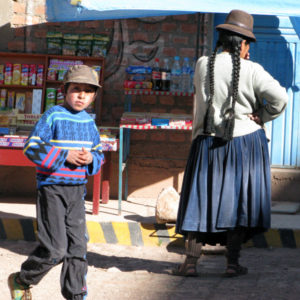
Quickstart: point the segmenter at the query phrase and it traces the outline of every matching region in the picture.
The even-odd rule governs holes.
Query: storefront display
[[[19,114],[40,114],[54,105],[63,103],[63,95],[61,87],[64,76],[67,71],[71,66],[79,64],[85,64],[95,69],[99,76],[99,83],[103,85],[104,57],[69,56],[41,54],[14,53],[8,52],[2,52],[0,55],[0,115],[7,114],[16,108]],[[100,120],[102,96],[102,88],[95,102],[95,103],[88,108],[88,112],[96,115],[96,123],[99,124]],[[6,124],[2,124],[3,127],[12,125]],[[53,36],[53,38],[58,39],[58,36]]]

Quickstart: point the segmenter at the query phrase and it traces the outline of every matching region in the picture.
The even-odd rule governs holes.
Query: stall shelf
[[[192,131],[192,125],[174,126],[166,125],[160,126],[137,124],[127,124],[123,123],[125,124],[120,124],[120,132],[119,171],[119,214],[121,211],[121,200],[123,196],[122,193],[122,175],[125,170],[124,198],[127,201],[128,191],[128,172],[127,165],[129,157],[130,151],[130,130],[177,130]],[[125,112],[131,112],[131,105],[132,101],[131,97],[137,95],[149,96],[147,95],[165,96],[192,97],[194,93],[174,92],[164,91],[142,90],[137,89],[131,90],[127,89],[124,91],[125,97]]]
[[[46,105],[45,101],[46,91],[47,88],[59,88],[62,84],[62,80],[48,79],[49,70],[50,62],[54,60],[58,60],[66,62],[75,63],[79,61],[89,66],[96,66],[100,67],[99,85],[103,86],[103,82],[105,59],[102,57],[69,56],[62,55],[36,54],[12,52],[0,52],[0,65],[4,65],[9,63],[13,66],[15,64],[28,65],[30,66],[32,64],[37,66],[44,65],[41,80],[42,78],[41,82],[38,86],[37,81],[37,77],[34,85],[26,84],[28,85],[16,84],[8,84],[0,83],[0,89],[6,89],[9,91],[22,92],[38,90],[41,90],[41,99],[40,108],[38,113],[43,113],[45,109]],[[96,121],[97,125],[100,125],[101,117],[101,112],[103,89],[100,90],[95,101],[94,108],[91,112],[96,115]],[[26,113],[32,113],[31,111]],[[2,75],[5,77],[5,74]]]

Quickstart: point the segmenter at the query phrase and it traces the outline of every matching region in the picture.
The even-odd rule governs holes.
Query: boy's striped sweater
[[[99,133],[94,121],[85,110],[78,112],[69,110],[62,106],[54,106],[45,112],[32,131],[24,146],[24,154],[37,165],[37,180],[38,188],[44,185],[50,185],[54,184],[65,185],[75,185],[87,183],[87,175],[95,175],[99,170],[104,161],[104,156],[102,152],[102,147]],[[83,147],[90,151],[93,156],[93,162],[89,165],[77,167],[68,163],[66,160],[69,150],[81,150]]]

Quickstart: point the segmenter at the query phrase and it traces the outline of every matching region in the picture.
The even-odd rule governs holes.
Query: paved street
[[[203,255],[198,265],[199,277],[195,278],[186,278],[169,276],[167,271],[181,261],[183,257],[179,250],[162,247],[141,247],[107,244],[88,244],[89,269],[88,276],[89,300],[121,300],[125,299],[138,300],[174,300],[178,299],[241,300],[247,299],[264,300],[300,300],[300,249],[276,248],[272,249],[248,248],[243,250],[241,263],[249,267],[249,274],[242,277],[230,279],[222,277],[225,266],[225,260],[223,255]],[[17,241],[19,242],[4,241],[0,243],[0,274],[1,300],[10,299],[9,292],[6,283],[7,276],[11,272],[17,271],[20,265],[36,244],[32,242]],[[59,281],[60,265],[54,269],[36,286],[32,290],[33,300],[47,299],[63,300],[60,294]]]

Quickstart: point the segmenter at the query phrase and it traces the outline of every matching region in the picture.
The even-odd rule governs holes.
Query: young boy
[[[37,214],[38,236],[40,244],[22,265],[20,272],[11,274],[8,279],[9,286],[13,299],[32,299],[29,286],[37,284],[50,269],[61,262],[63,263],[60,280],[62,295],[69,300],[77,300],[84,299],[87,292],[86,282],[87,266],[86,254],[87,250],[87,242],[84,200],[87,175],[94,175],[99,171],[104,159],[98,131],[94,121],[85,110],[94,100],[100,87],[97,74],[92,68],[84,65],[78,65],[71,68],[67,73],[64,80],[65,100],[63,106],[54,106],[45,112],[32,131],[24,147],[24,154],[36,164],[38,192],[37,203]]]

